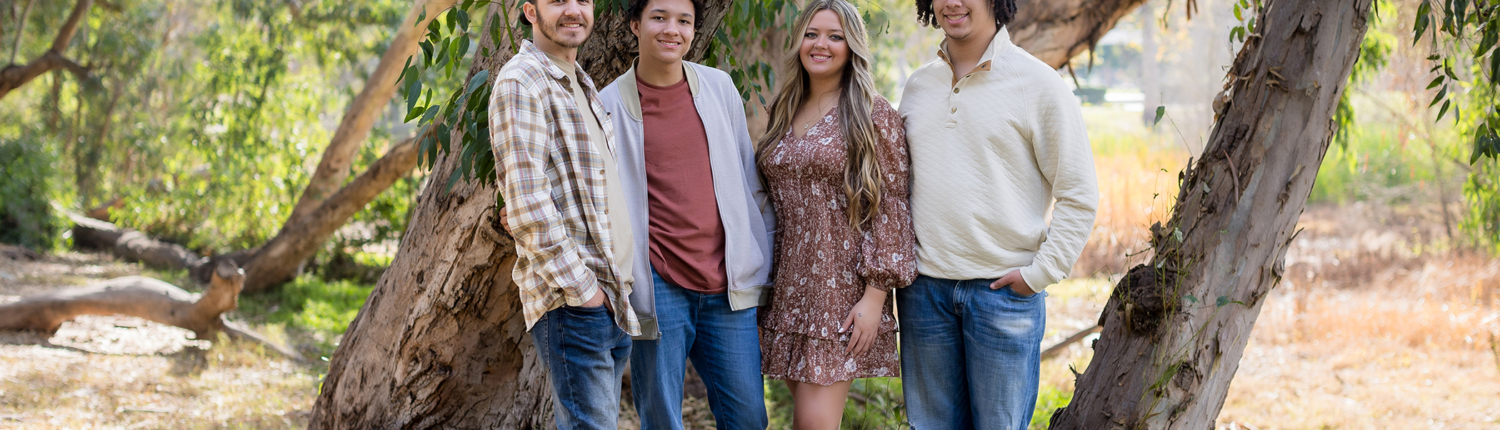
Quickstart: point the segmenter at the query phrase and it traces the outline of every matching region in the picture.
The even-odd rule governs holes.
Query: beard
[[[538,13],[537,22],[533,24],[536,29],[540,30],[542,36],[560,47],[572,49],[581,47],[591,33],[591,27],[587,22],[577,21],[568,21],[568,23],[578,22],[584,24],[582,28],[583,34],[575,40],[560,35],[558,31],[563,23],[562,18],[555,22],[548,22]]]

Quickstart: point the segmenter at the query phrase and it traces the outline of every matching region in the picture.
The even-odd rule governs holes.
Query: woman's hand
[[[884,303],[888,293],[878,289],[867,287],[864,296],[852,309],[841,327],[841,331],[851,332],[848,346],[846,351],[852,356],[858,356],[864,353],[875,341],[878,337]]]

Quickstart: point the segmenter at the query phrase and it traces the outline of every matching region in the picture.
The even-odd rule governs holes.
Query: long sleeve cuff
[[[1034,264],[1026,266],[1019,269],[1022,278],[1033,292],[1041,292],[1050,286],[1062,280],[1060,279],[1055,279],[1048,275],[1045,270]]]
[[[600,293],[600,286],[596,283],[592,283],[577,289],[564,289],[563,293],[567,306],[580,307],[594,298],[594,296]]]

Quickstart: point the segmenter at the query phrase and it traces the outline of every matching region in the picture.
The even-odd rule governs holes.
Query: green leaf
[[[1436,87],[1442,83],[1445,77],[1441,75],[1433,79],[1433,81],[1425,88],[1429,90]]]
[[[488,69],[484,69],[475,74],[474,78],[471,78],[466,88],[465,93],[472,93],[480,86],[487,82],[489,71]]]
[[[1172,235],[1173,238],[1176,242],[1181,243],[1184,241],[1184,235],[1182,231],[1178,228],[1174,228]]]
[[[414,56],[408,56],[408,57],[405,63],[402,68],[402,73],[398,77],[395,82],[399,83],[409,74],[415,77],[415,71],[411,67],[411,62]]]
[[[1413,47],[1419,42],[1429,26],[1431,22],[1430,13],[1431,15],[1431,4],[1424,0],[1420,5],[1417,11],[1415,21],[1413,33]]]
[[[440,44],[439,50],[433,63],[441,67],[447,65],[447,58],[450,44],[447,39],[443,39],[445,40]]]
[[[1448,109],[1450,108],[1451,100],[1445,101],[1440,109],[1437,119],[1441,120]]]
[[[1233,8],[1233,13],[1236,21],[1244,21],[1242,12],[1242,8],[1237,3]]]
[[[1429,104],[1429,108],[1433,107],[1440,101],[1444,101],[1446,94],[1448,86],[1444,85],[1433,99],[1433,101]]]
[[[1190,302],[1194,304],[1198,303],[1198,299],[1193,295],[1189,294],[1183,296],[1183,299]]]
[[[1216,300],[1216,307],[1222,307],[1232,302],[1227,296],[1219,296]]]
[[[1165,115],[1166,109],[1164,105],[1157,107],[1155,111],[1155,115],[1153,123],[1153,127],[1158,124],[1162,120]]]
[[[456,8],[454,12],[457,19],[458,28],[462,31],[467,32],[468,30],[470,19],[470,15],[462,8]]]
[[[425,40],[421,42],[420,41],[419,46],[423,52],[425,65],[430,67],[433,63],[433,44],[429,41]]]
[[[409,108],[409,111],[404,120],[406,122],[410,122],[411,120],[420,116],[428,110],[429,106],[421,106],[413,108]]]
[[[1495,52],[1491,53],[1490,62],[1491,73],[1490,75],[1492,87],[1496,86],[1500,86],[1500,49]]]
[[[420,79],[411,79],[407,91],[407,107],[409,111],[414,110],[421,95],[422,84]],[[408,121],[412,118],[409,113],[407,120]]]
[[[471,41],[469,37],[465,36],[458,39],[458,45],[454,52],[455,52],[454,62],[460,62],[466,56],[467,56]]]

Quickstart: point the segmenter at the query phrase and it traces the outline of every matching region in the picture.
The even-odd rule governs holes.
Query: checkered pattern
[[[517,54],[499,72],[490,97],[489,117],[501,193],[507,206],[507,221],[516,239],[518,258],[512,277],[518,287],[528,330],[547,312],[565,305],[580,306],[598,293],[607,293],[618,325],[631,336],[640,334],[639,322],[628,300],[631,287],[620,284],[614,260],[606,200],[605,160],[600,151],[613,149],[599,148],[590,140],[586,114],[579,109],[571,91],[571,77],[552,63],[544,52],[527,40]],[[592,110],[599,118],[607,146],[615,145],[611,122],[606,119],[592,80],[580,69],[577,74]]]

